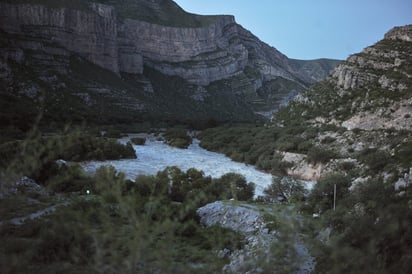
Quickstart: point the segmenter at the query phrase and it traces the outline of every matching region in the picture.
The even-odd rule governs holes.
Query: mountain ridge
[[[171,1],[164,0],[148,1],[144,0],[119,2],[113,1],[79,1],[18,0],[14,2],[2,0],[0,26],[3,34],[1,53],[5,76],[1,81],[12,94],[30,95],[40,94],[40,89],[49,96],[56,97],[56,90],[63,89],[77,104],[70,106],[88,118],[87,108],[98,109],[112,101],[119,106],[113,112],[139,120],[152,116],[159,116],[163,119],[180,120],[196,119],[226,121],[256,121],[262,111],[271,111],[293,95],[299,93],[312,83],[324,77],[336,61],[328,61],[326,66],[319,65],[319,61],[304,61],[305,65],[298,65],[297,61],[291,61],[283,54],[261,41],[249,31],[236,23],[233,16],[199,16],[187,13]],[[108,85],[96,78],[91,84],[86,78],[79,89],[72,64],[74,59],[90,62],[117,75],[119,79]],[[176,101],[166,85],[155,83],[150,78],[153,70],[163,74],[165,79],[177,77],[175,89],[181,94],[179,106],[161,107],[162,102]],[[24,88],[18,87],[24,84],[16,81],[16,75],[23,74],[25,70],[34,70],[37,80],[27,82]],[[196,105],[191,111],[184,111],[181,106]],[[177,27],[176,18],[184,18],[182,27]],[[139,7],[148,14],[133,13]],[[174,8],[166,17],[165,12],[169,6]],[[229,107],[216,107],[216,103],[221,105],[225,104]],[[127,11],[128,3],[132,7]],[[143,17],[152,14],[152,18]],[[26,93],[28,85],[31,91]],[[123,99],[118,94],[124,94]]]

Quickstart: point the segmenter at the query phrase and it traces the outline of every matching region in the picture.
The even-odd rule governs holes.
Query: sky
[[[237,22],[250,31],[263,41],[279,50],[290,58],[307,60],[321,58],[345,59],[350,55],[358,52],[382,39],[385,33],[393,27],[403,25],[412,24],[412,0],[174,0],[178,5],[188,12],[205,15],[214,14],[227,14],[234,15]]]

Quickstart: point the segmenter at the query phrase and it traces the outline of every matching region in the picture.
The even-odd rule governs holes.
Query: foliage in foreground
[[[371,179],[356,186],[349,192],[348,187],[348,179],[339,174],[326,177],[318,181],[309,197],[308,202],[302,209],[311,212],[321,211],[320,219],[313,219],[307,226],[312,235],[308,235],[313,244],[312,252],[317,261],[315,273],[407,273],[412,267],[412,255],[410,248],[412,241],[412,213],[411,209],[412,191],[412,186],[410,185],[401,191],[396,191],[391,184],[383,182],[380,178]],[[336,210],[333,210],[333,186],[336,182],[337,188]]]
[[[310,252],[316,257],[317,265],[315,273],[407,273],[412,267],[410,263],[412,254],[409,249],[412,243],[411,202],[412,198],[411,185],[403,191],[395,191],[394,182],[411,168],[411,152],[410,132],[404,131],[385,130],[370,132],[354,129],[353,132],[347,131],[348,136],[356,137],[367,145],[362,151],[348,151],[346,156],[355,159],[362,165],[343,163],[336,167],[335,173],[326,175],[319,179],[310,195],[306,198],[298,191],[292,192],[290,183],[285,186],[281,181],[275,181],[265,192],[265,201],[273,202],[280,198],[284,203],[299,202],[301,211],[306,213],[308,223],[303,233],[309,235],[307,240],[314,242]],[[280,160],[277,150],[307,154],[307,160],[313,163],[324,163],[332,159],[341,157],[336,151],[342,154],[342,149],[336,150],[336,139],[329,137],[317,142],[319,135],[332,132],[339,136],[345,135],[340,128],[330,126],[312,127],[294,117],[290,117],[294,112],[285,110],[280,113],[284,121],[293,120],[280,127],[255,127],[247,126],[232,128],[225,127],[209,129],[201,134],[201,145],[205,148],[223,153],[235,160],[245,162],[275,174],[282,174],[288,166]],[[363,176],[371,179],[351,187],[355,179]],[[333,210],[334,185],[336,185],[336,209]],[[320,218],[312,219],[313,213],[320,214]],[[289,193],[300,194],[295,197],[283,194]],[[357,140],[348,141],[348,146]],[[303,113],[298,111],[296,115]]]
[[[110,273],[117,272],[149,273],[154,272],[170,273],[174,271],[181,273],[202,273],[219,272],[228,258],[219,258],[216,252],[225,248],[232,250],[240,248],[242,244],[242,237],[233,231],[219,227],[204,228],[200,225],[196,212],[197,208],[211,201],[236,197],[240,199],[251,199],[253,195],[253,186],[246,183],[241,176],[233,174],[217,179],[204,176],[202,172],[192,169],[184,172],[174,167],[168,168],[154,176],[140,176],[133,182],[126,180],[123,174],[119,173],[113,167],[101,167],[93,177],[88,179],[86,187],[93,194],[89,195],[72,195],[68,203],[46,218],[29,221],[21,225],[0,224],[0,238],[3,243],[0,248],[0,273],[33,272],[51,273],[61,271],[70,272],[97,273],[103,270]]]
[[[21,141],[14,141],[6,143],[0,145],[0,170],[4,170],[33,178],[39,181],[43,181],[47,179],[42,173],[48,173],[50,169],[56,168],[56,160],[62,159],[66,161],[106,160],[112,160],[126,158],[136,158],[136,154],[130,142],[125,145],[121,144],[114,139],[99,137],[95,137],[87,134],[77,133],[47,137],[36,136],[27,140]]]

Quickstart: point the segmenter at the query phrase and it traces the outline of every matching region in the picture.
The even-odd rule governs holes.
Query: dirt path
[[[25,221],[30,220],[36,219],[53,212],[59,207],[68,205],[68,201],[64,203],[58,204],[50,206],[45,208],[21,217],[17,217],[9,220],[1,221],[0,220],[0,225],[7,224],[20,225],[24,224]]]

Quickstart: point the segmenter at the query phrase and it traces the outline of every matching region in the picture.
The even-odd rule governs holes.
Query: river
[[[222,154],[208,151],[199,146],[199,140],[194,139],[192,144],[186,149],[175,148],[155,139],[154,137],[149,135],[144,146],[133,145],[137,155],[137,159],[126,159],[110,161],[90,161],[81,163],[86,172],[92,173],[99,167],[105,165],[111,165],[125,174],[127,178],[133,180],[139,175],[153,175],[169,166],[176,166],[185,171],[191,168],[195,168],[204,172],[205,175],[214,178],[218,178],[227,173],[231,172],[240,174],[244,176],[248,182],[252,182],[256,184],[255,196],[262,195],[263,189],[272,182],[272,175],[258,170],[252,166],[236,162],[227,157]],[[131,138],[129,137],[120,139],[120,142],[125,143]]]

